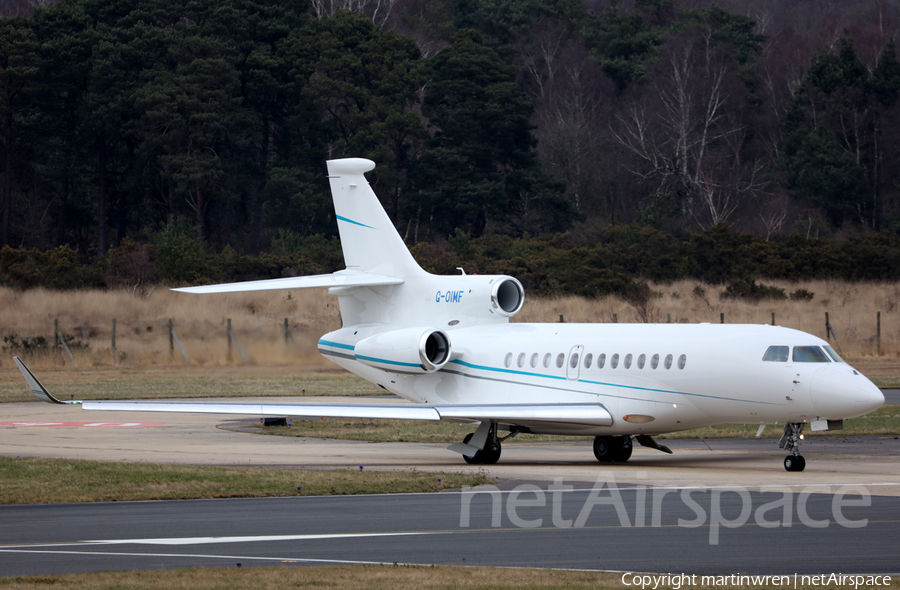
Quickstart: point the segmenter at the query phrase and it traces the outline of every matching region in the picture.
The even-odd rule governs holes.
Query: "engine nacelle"
[[[449,362],[451,355],[451,347],[449,337],[441,330],[429,327],[414,327],[384,332],[361,340],[355,346],[354,353],[357,360],[369,366],[393,372],[416,373],[429,373],[437,371]]]

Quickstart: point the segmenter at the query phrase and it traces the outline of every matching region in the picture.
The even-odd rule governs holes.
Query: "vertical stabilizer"
[[[359,157],[327,161],[330,183],[345,263],[348,269],[399,278],[405,278],[424,273],[410,253],[363,174],[374,169],[376,163]]]

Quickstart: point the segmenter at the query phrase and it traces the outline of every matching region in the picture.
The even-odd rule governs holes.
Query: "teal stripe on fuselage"
[[[573,381],[574,382],[635,390],[698,397],[728,401],[734,401],[767,405],[784,405],[776,403],[708,395],[677,391],[604,382],[600,382],[583,379],[578,379]],[[548,375],[544,374],[471,364],[460,360],[455,360],[450,362],[470,368],[501,373],[514,374],[550,379],[568,381],[566,377],[555,375]]]
[[[391,365],[408,367],[421,368],[420,364],[402,362],[359,355],[355,355],[355,358],[359,360],[363,360],[385,364]]]
[[[321,338],[318,343],[321,345],[331,346],[331,347],[344,349],[349,350],[355,350],[355,345],[349,345],[336,342],[328,341]]]

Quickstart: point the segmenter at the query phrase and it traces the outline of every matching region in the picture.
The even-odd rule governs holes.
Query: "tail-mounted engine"
[[[493,312],[506,317],[511,317],[520,311],[524,303],[524,289],[520,282],[516,279],[511,277],[499,277],[492,283],[491,294],[491,308]]]
[[[431,373],[439,370],[451,359],[451,347],[449,337],[441,330],[429,327],[414,327],[385,332],[363,339],[356,344],[354,352],[356,359],[369,366],[394,372],[415,373]]]

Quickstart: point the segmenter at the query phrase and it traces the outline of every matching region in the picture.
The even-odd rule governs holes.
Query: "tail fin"
[[[347,269],[403,279],[424,273],[410,253],[363,174],[374,169],[375,163],[367,159],[348,158],[328,161],[327,166],[344,258]]]

